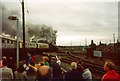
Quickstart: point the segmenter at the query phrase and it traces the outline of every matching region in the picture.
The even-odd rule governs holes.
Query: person
[[[13,70],[13,74],[16,69],[15,60],[11,57],[9,57],[8,60],[9,62],[7,66],[9,67],[7,68],[11,68]]]
[[[35,63],[36,55],[33,55],[32,58],[32,63],[34,66]]]
[[[28,71],[27,70],[27,75],[28,81],[35,81],[37,76],[35,71],[33,71],[35,70],[30,67]]]
[[[30,53],[28,51],[27,56],[28,65],[29,64],[33,63],[32,62],[32,57]]]
[[[15,80],[25,81],[29,78],[27,78],[27,74],[22,64],[20,65],[19,66],[17,69],[18,70],[14,72],[14,76]]]
[[[82,61],[78,60],[77,63],[77,70],[78,70],[82,73],[83,73],[82,66]]]
[[[40,81],[51,81],[51,70],[49,66],[44,65],[42,66],[38,69],[37,76],[37,80]]]
[[[92,74],[88,67],[87,63],[82,63],[83,75],[82,73],[83,79],[85,81],[92,81]]]
[[[53,60],[52,58],[51,69],[52,67],[53,79],[52,81],[63,81],[62,71],[60,65],[57,63],[56,62],[57,59],[55,59]]]
[[[50,67],[49,62],[48,63],[49,59],[47,56],[44,56],[42,59],[42,63],[45,65]]]
[[[84,81],[82,79],[82,75],[79,75],[79,71],[77,69],[77,63],[76,62],[72,62],[71,64],[72,70],[68,71],[65,76],[65,81]]]
[[[61,61],[59,57],[56,55],[57,62],[60,66],[61,65]]]
[[[107,73],[103,75],[102,80],[103,81],[120,81],[120,75],[114,70],[115,68],[115,66],[113,62],[109,61],[107,61],[104,65],[104,69],[106,72]]]
[[[51,67],[51,56],[48,52],[48,58],[49,58],[48,62]]]
[[[12,69],[7,67],[8,61],[7,59],[3,59],[2,63],[3,65],[0,69],[0,79],[2,79],[2,81],[3,81],[6,80],[4,81],[8,80],[9,81],[13,79],[13,73]]]
[[[2,62],[4,61],[0,58],[0,69],[3,65]]]

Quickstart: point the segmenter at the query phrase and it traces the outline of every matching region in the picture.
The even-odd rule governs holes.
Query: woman
[[[14,75],[16,80],[25,81],[27,81],[28,77],[27,79],[27,74],[23,66],[24,65],[20,65],[17,69],[17,71],[15,71]]]
[[[104,69],[106,72],[106,74],[102,77],[102,81],[120,81],[120,75],[114,70],[115,68],[115,66],[113,62],[109,61],[104,64]]]

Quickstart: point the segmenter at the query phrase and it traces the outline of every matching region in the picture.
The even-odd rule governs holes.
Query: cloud
[[[104,0],[108,2],[101,1],[101,2],[81,2],[77,0],[73,1],[73,0],[68,1],[64,1],[56,0],[58,1],[53,0],[49,1],[47,0],[43,1],[43,0],[39,2],[34,2],[39,0],[37,0],[33,1],[29,0],[30,1],[26,1],[27,6],[30,13],[31,21],[32,23],[37,24],[43,24],[52,25],[54,29],[58,31],[57,36],[58,34],[57,43],[58,44],[62,44],[63,41],[62,41],[61,37],[66,37],[66,34],[69,40],[73,40],[69,38],[71,38],[77,35],[81,36],[83,40],[85,37],[85,36],[89,38],[89,42],[93,37],[96,41],[101,40],[105,41],[108,40],[112,40],[112,34],[115,33],[117,37],[118,27],[118,3],[116,2],[109,2],[106,0]],[[29,18],[27,14],[26,13],[26,18],[27,18],[26,22],[29,22]],[[92,36],[92,37],[90,40],[90,36]],[[99,1],[101,0],[97,0],[95,1]],[[77,41],[76,45],[78,43]],[[64,42],[65,46],[67,43],[65,44]],[[79,40],[81,40],[80,38]],[[74,39],[73,41],[75,41]]]

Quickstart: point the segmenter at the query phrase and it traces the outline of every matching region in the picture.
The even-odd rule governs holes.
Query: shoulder
[[[104,74],[102,78],[102,80],[107,79],[108,78],[108,74]]]
[[[12,69],[7,67],[3,67],[2,70],[5,71],[3,70],[8,71],[12,71]]]
[[[15,70],[14,75],[17,75],[19,73],[16,71]]]
[[[21,74],[23,75],[27,75],[27,72],[25,71]]]

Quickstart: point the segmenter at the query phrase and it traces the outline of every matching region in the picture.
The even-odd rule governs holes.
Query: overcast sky
[[[57,45],[71,45],[71,41],[72,43],[72,45],[85,45],[85,37],[87,41],[87,44],[90,44],[90,40],[94,40],[96,44],[97,43],[100,41],[102,41],[104,43],[109,43],[110,41],[113,42],[113,34],[115,34],[117,40],[118,28],[118,0],[103,0],[105,1],[97,0],[84,0],[86,1],[80,0],[39,0],[25,0],[25,5],[28,10],[29,10],[29,15],[26,11],[26,20],[27,24],[29,22],[35,24],[44,24],[51,25],[53,28],[54,29],[58,31],[57,34]],[[11,0],[4,0],[3,4],[10,10],[12,9],[15,10],[15,9],[20,11],[21,9],[21,5],[19,1],[20,0],[12,0],[12,3]]]

